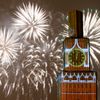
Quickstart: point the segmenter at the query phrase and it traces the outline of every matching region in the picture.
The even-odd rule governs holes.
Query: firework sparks
[[[8,30],[5,28],[2,29],[1,27],[0,32],[0,60],[2,65],[5,64],[11,64],[16,58],[17,60],[19,45],[19,39],[17,35],[16,34],[15,35],[13,31],[9,30]]]
[[[34,53],[32,58],[35,60],[33,62],[29,62],[32,61],[29,55],[26,56],[26,54],[29,52],[25,51],[27,52],[24,51],[23,55],[22,52],[20,55],[22,56],[18,57],[19,59],[11,65],[10,64],[8,68],[2,67],[0,69],[0,85],[3,86],[3,90],[6,96],[10,96],[14,91],[17,95],[16,94],[17,98],[16,96],[17,99],[15,100],[20,100],[20,96],[22,96],[22,95],[26,97],[27,95],[27,99],[32,100],[33,100],[34,96],[34,90],[36,93],[39,89],[39,85],[44,85],[43,82],[44,82],[43,80],[45,77],[46,72],[45,71],[41,66],[40,63],[36,62],[38,59],[35,54],[36,53],[32,52]],[[29,57],[30,59],[27,58],[26,57],[28,56]],[[33,48],[31,48],[32,50],[33,50]],[[35,49],[34,47],[35,52],[36,51]]]
[[[27,5],[23,4],[23,7],[18,7],[18,11],[15,12],[15,14],[16,18],[13,19],[14,23],[14,24],[18,29],[20,33],[21,36],[22,34],[23,38],[28,39],[33,39],[35,41],[37,38],[39,41],[39,38],[43,38],[43,35],[44,37],[46,32],[47,32],[49,24],[48,26],[48,19],[46,13],[46,11],[45,11],[39,7],[37,6],[39,5],[34,5],[30,3]]]
[[[38,64],[36,65],[40,66],[40,69],[41,67],[43,71],[42,72],[44,71],[45,73],[45,75],[42,80],[43,84],[42,82],[44,90],[46,89],[46,86],[49,86],[49,90],[50,90],[53,84],[53,80],[56,79],[57,75],[57,71],[58,72],[60,71],[60,67],[61,69],[63,64],[62,61],[63,63],[62,54],[62,47],[59,46],[57,49],[57,38],[53,39],[55,40],[50,40],[48,36],[46,40],[46,41],[42,43],[38,46],[37,46],[35,50],[30,49],[33,47],[31,45],[30,48],[28,51],[28,53],[27,60],[26,60],[28,65],[32,64],[33,65],[34,65]],[[33,64],[34,62],[37,64]]]
[[[87,10],[89,11],[83,11],[83,29],[84,37],[85,37],[89,38],[90,42],[90,60],[92,67],[93,65],[94,60],[98,66],[99,63],[99,60],[96,54],[100,54],[100,20],[99,13],[96,9],[94,12],[91,10]]]
[[[0,85],[3,85],[4,89],[2,90],[5,92],[6,96],[10,95],[14,92],[18,93],[16,98],[20,99],[20,95],[25,95],[29,94],[29,97],[26,97],[31,100],[33,97],[34,99],[34,90],[36,94],[36,91],[40,93],[40,86],[41,88],[42,94],[41,94],[42,96],[44,91],[44,97],[42,98],[47,98],[48,93],[50,93],[53,85],[54,84],[54,80],[56,80],[57,76],[57,71],[58,73],[61,69],[63,65],[62,52],[62,46],[57,47],[57,45],[58,37],[57,37],[54,39],[49,39],[49,37],[47,37],[45,42],[37,44],[37,45],[30,44],[24,47],[23,52],[20,52],[18,59],[9,67],[8,68],[2,67],[0,70]],[[17,67],[14,67],[15,66]],[[25,92],[26,91],[28,92]]]
[[[45,37],[45,42],[43,38],[43,37],[48,29],[48,20],[46,14],[46,12],[36,5],[35,6],[29,3],[28,5],[23,4],[23,7],[19,7],[18,9],[19,10],[15,12],[16,18],[14,18],[14,22],[13,24],[19,29],[17,29],[20,34],[19,36],[16,36],[12,31],[4,29],[6,28],[0,30],[0,41],[1,39],[0,46],[0,58],[3,65],[1,66],[0,71],[0,86],[3,86],[3,92],[5,92],[5,95],[8,96],[12,95],[14,93],[18,94],[16,95],[17,100],[20,100],[20,98],[22,95],[26,97],[25,99],[33,100],[34,96],[35,93],[36,95],[36,91],[40,93],[41,91],[41,95],[44,95],[43,100],[48,100],[47,99],[48,92],[49,93],[50,93],[54,83],[54,79],[55,81],[57,77],[57,72],[59,72],[62,68],[63,64],[62,53],[62,45],[58,45],[58,36],[51,36],[51,32],[50,35],[46,36]],[[29,42],[32,40],[36,41],[36,39],[39,40],[41,40],[41,43]],[[5,64],[7,65],[9,62],[9,67],[5,67],[4,63]],[[24,39],[25,37],[25,41],[21,40],[23,36]],[[42,99],[38,97],[41,100],[42,100]],[[19,43],[20,41],[20,45]]]

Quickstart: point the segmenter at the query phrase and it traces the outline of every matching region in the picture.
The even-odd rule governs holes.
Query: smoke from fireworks
[[[99,13],[96,9],[94,12],[91,10],[85,11],[84,9],[83,14],[83,29],[84,37],[85,37],[89,38],[90,42],[90,62],[93,67],[94,65],[93,66],[94,62],[98,65],[99,64],[99,60],[97,56],[99,53],[100,55],[100,20]]]
[[[24,39],[33,39],[35,41],[36,39],[40,40],[38,39],[43,38],[43,35],[44,37],[46,32],[47,32],[49,24],[48,26],[48,20],[47,16],[48,17],[46,13],[47,12],[42,9],[37,5],[35,5],[30,3],[27,5],[23,4],[23,7],[18,7],[18,9],[15,13],[16,18],[13,18],[13,21],[16,28],[18,28],[20,35],[22,35]]]

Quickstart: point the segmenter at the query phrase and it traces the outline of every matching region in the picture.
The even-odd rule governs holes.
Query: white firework
[[[16,18],[13,18],[14,23],[15,27],[17,27],[19,31],[20,35],[24,36],[23,37],[23,38],[28,39],[33,39],[35,42],[37,38],[38,41],[39,40],[43,38],[43,35],[44,37],[46,32],[47,32],[49,26],[48,24],[48,20],[47,16],[48,17],[46,13],[46,11],[45,11],[38,6],[39,5],[33,5],[35,4],[28,3],[28,5],[23,4],[23,5],[22,7],[18,7],[18,11],[15,12],[15,14]]]
[[[26,98],[30,100],[33,100],[34,96],[34,90],[35,92],[35,93],[39,91],[39,85],[43,85],[43,80],[45,77],[46,72],[45,71],[40,65],[39,67],[39,63],[37,61],[38,59],[35,52],[36,50],[35,48],[31,46],[32,47],[28,46],[30,47],[25,51],[18,54],[20,55],[16,61],[17,62],[15,62],[7,68],[3,67],[0,68],[0,85],[4,86],[3,87],[3,91],[5,92],[5,96],[9,96],[13,94],[14,93],[16,93],[16,100],[20,100],[21,99],[20,96],[24,96],[25,98],[26,100]],[[31,55],[26,55],[28,54],[27,50],[29,49],[30,48],[30,49],[29,53],[31,50],[35,51],[32,53],[34,53],[32,58],[35,60],[33,61],[30,56]],[[34,62],[29,62],[32,61]]]
[[[36,44],[39,46],[35,47],[35,51],[34,49],[31,48],[35,46],[33,46],[31,45],[28,50],[27,52],[28,54],[26,62],[27,62],[26,65],[27,66],[32,65],[35,67],[33,68],[37,68],[34,66],[38,66],[37,69],[36,73],[37,72],[39,71],[39,73],[41,72],[43,77],[40,77],[43,79],[41,80],[38,78],[37,78],[38,80],[36,81],[42,81],[41,82],[43,86],[43,90],[45,91],[49,91],[45,93],[51,92],[51,89],[53,85],[53,81],[57,78],[57,71],[58,73],[61,69],[63,65],[62,52],[62,47],[60,46],[57,47],[57,38],[49,40],[49,37],[47,37],[46,41],[40,44]],[[41,68],[41,70],[38,70],[38,68]],[[36,74],[37,76],[38,77],[38,73]]]
[[[85,37],[89,38],[90,42],[90,60],[92,67],[94,63],[92,62],[94,62],[98,65],[99,64],[99,60],[97,56],[99,53],[100,55],[100,22],[99,11],[97,10],[96,9],[93,13],[93,10],[91,10],[85,11],[84,9],[83,14],[83,29],[84,37]]]
[[[15,36],[18,34],[15,34],[9,30],[10,31],[6,30],[7,29],[1,30],[4,35],[0,34],[2,37],[0,39],[4,39],[3,38],[8,42],[6,46],[8,47],[1,50],[8,50],[6,51],[9,56],[9,59],[10,60],[6,60],[8,56],[6,58],[3,63],[6,63],[7,65],[8,61],[10,62],[9,67],[3,67],[6,65],[3,65],[0,69],[0,85],[2,85],[3,89],[4,93],[5,91],[6,96],[9,96],[15,93],[17,94],[16,100],[21,99],[21,96],[25,97],[25,100],[33,100],[34,96],[35,98],[36,92],[41,94],[40,95],[40,99],[38,95],[37,94],[38,99],[42,100],[47,100],[47,95],[50,93],[54,83],[54,79],[55,81],[57,77],[57,74],[61,69],[63,65],[62,52],[62,46],[57,43],[58,39],[59,38],[53,35],[52,37],[46,36],[44,42],[42,35],[46,35],[44,34],[48,28],[48,22],[47,17],[45,13],[46,12],[41,9],[37,7],[39,6],[34,6],[29,3],[29,5],[25,6],[23,3],[23,8],[19,7],[17,12],[15,13],[17,17],[18,18],[14,18],[14,25],[18,27],[18,32],[20,32],[20,36]],[[19,41],[21,38],[21,36],[31,41],[31,39],[34,39],[34,42],[36,39],[40,39],[42,40],[41,43],[35,43],[27,41],[21,41],[19,45]],[[31,28],[27,27],[32,21],[32,25],[36,18],[37,19],[37,15],[38,16],[38,20],[36,20],[38,22],[34,23],[35,24],[36,24],[33,28],[33,26]],[[31,19],[30,14],[31,14],[34,15],[33,22]],[[32,13],[31,11],[35,11],[35,13],[33,14]],[[28,20],[24,19],[26,18],[30,18]],[[35,26],[35,28],[37,29],[33,30]],[[42,95],[43,97],[43,99],[41,97]],[[6,44],[6,43],[7,42],[3,43]],[[5,47],[5,46],[6,45],[2,46]],[[10,50],[9,52],[7,51]],[[41,15],[40,13],[41,11]],[[18,59],[17,58],[18,55]]]
[[[57,36],[55,39],[51,39],[48,37],[47,37],[45,42],[37,44],[38,45],[30,44],[25,47],[24,46],[23,52],[20,52],[19,55],[20,55],[16,61],[10,67],[6,68],[5,67],[0,69],[0,85],[2,85],[4,87],[3,90],[7,96],[11,95],[14,92],[16,92],[17,96],[16,98],[20,100],[20,96],[22,95],[26,97],[27,99],[31,100],[34,98],[34,94],[38,93],[40,94],[40,98],[38,97],[39,100],[41,97],[41,95],[44,95],[43,99],[40,100],[47,100],[47,96],[49,92],[50,93],[54,83],[54,79],[55,81],[57,77],[57,73],[61,70],[63,65],[62,52],[62,46],[58,46],[57,42],[58,38]],[[30,96],[27,96],[28,95]]]
[[[2,65],[7,64],[9,65],[10,64],[15,60],[17,59],[19,46],[19,38],[14,32],[14,31],[9,30],[5,28],[1,28],[0,31],[0,62]]]

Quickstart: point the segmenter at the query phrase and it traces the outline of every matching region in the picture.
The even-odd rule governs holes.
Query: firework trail
[[[85,37],[89,38],[90,42],[90,62],[93,68],[94,64],[94,61],[97,65],[98,67],[99,61],[99,60],[97,56],[99,53],[100,55],[100,21],[99,12],[100,11],[96,10],[94,12],[91,10],[85,11],[84,9],[83,14],[83,29],[84,37]]]
[[[45,11],[38,6],[39,5],[33,5],[35,4],[28,3],[28,5],[25,5],[24,2],[22,7],[18,7],[16,12],[15,13],[15,17],[17,18],[13,18],[14,25],[13,23],[13,25],[18,29],[21,36],[25,39],[29,39],[29,40],[31,39],[35,41],[36,39],[39,40],[40,40],[40,37],[42,40],[43,36],[47,35],[45,34],[47,31],[49,26],[48,24],[48,20],[47,16],[48,17],[46,13],[46,11]]]

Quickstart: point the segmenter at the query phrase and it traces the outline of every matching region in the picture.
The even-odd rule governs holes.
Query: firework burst
[[[35,41],[36,39],[40,40],[38,39],[43,38],[43,35],[44,37],[46,32],[47,32],[49,24],[48,26],[48,18],[47,18],[48,16],[46,15],[46,11],[45,11],[42,9],[37,5],[35,5],[30,3],[27,5],[23,4],[23,5],[22,7],[18,7],[18,11],[15,12],[15,14],[16,18],[13,19],[15,27],[17,27],[19,31],[20,35],[24,36],[23,37],[23,38],[28,39],[33,39]]]
[[[18,94],[16,95],[17,100],[18,100],[22,99],[19,97],[23,96],[28,99],[31,100],[33,100],[34,96],[34,92],[36,95],[36,91],[37,93],[41,93],[40,96],[43,95],[44,95],[43,100],[47,100],[47,96],[49,92],[50,93],[54,83],[54,79],[55,81],[57,77],[57,74],[61,69],[63,65],[62,52],[62,47],[60,44],[58,47],[58,37],[54,38],[55,39],[50,39],[49,36],[47,36],[45,41],[41,42],[42,43],[32,44],[25,45],[21,43],[20,44],[19,55],[15,62],[7,67],[2,66],[0,69],[0,85],[2,85],[4,87],[3,90],[4,91],[6,96],[10,96],[14,93]],[[41,91],[40,89],[41,87]]]
[[[94,66],[93,63],[94,65],[93,61],[94,62],[98,65],[99,64],[99,60],[97,56],[99,53],[100,55],[100,20],[99,13],[96,9],[94,12],[91,10],[87,10],[89,11],[83,11],[83,29],[84,37],[85,37],[89,38],[90,42],[90,61],[92,66]]]
[[[27,64],[26,66],[31,64],[37,66],[42,69],[42,70],[38,73],[43,72],[45,73],[41,75],[45,76],[44,77],[43,76],[41,81],[43,86],[44,92],[47,88],[48,89],[50,93],[51,89],[52,85],[53,87],[53,80],[57,78],[57,71],[58,73],[61,69],[63,64],[62,53],[62,46],[59,46],[57,49],[57,43],[58,37],[57,37],[53,40],[54,39],[50,39],[47,35],[46,41],[42,42],[44,43],[38,44],[37,45],[39,46],[35,47],[35,50],[30,49],[35,46],[33,46],[31,45],[29,50],[28,48],[28,52],[27,61],[26,59]],[[40,82],[40,80],[38,77],[37,80],[38,78]],[[36,68],[35,66],[34,68]]]
[[[19,38],[13,31],[9,30],[8,30],[5,28],[1,28],[0,31],[0,62],[2,65],[5,64],[10,64],[15,60],[17,59],[19,46]]]
[[[27,5],[23,4],[23,7],[19,7],[15,14],[17,18],[14,18],[14,22],[13,24],[18,28],[17,31],[21,34],[17,37],[16,38],[16,34],[5,29],[0,31],[0,40],[2,40],[1,44],[0,45],[1,46],[0,50],[1,57],[1,61],[3,65],[0,69],[0,85],[3,86],[3,91],[5,92],[6,96],[9,96],[13,94],[13,93],[17,94],[17,97],[15,97],[19,100],[21,99],[21,96],[25,96],[25,100],[33,100],[34,97],[37,91],[38,94],[41,91],[40,97],[42,95],[44,95],[43,100],[47,100],[47,96],[49,92],[50,93],[53,86],[54,80],[56,80],[57,76],[57,74],[61,69],[63,64],[62,53],[62,45],[58,45],[58,36],[54,36],[50,37],[49,36],[45,36],[45,40],[44,42],[43,37],[48,29],[48,20],[46,14],[46,12],[44,11],[36,5],[31,5],[30,3]],[[37,38],[37,40],[42,40],[41,43],[37,43],[29,42],[33,40],[34,40],[35,42]],[[7,65],[7,63],[9,63],[9,67],[5,67],[4,63],[5,64]],[[23,39],[24,37],[26,41],[21,40],[23,36]],[[42,100],[41,97],[38,99]],[[6,54],[3,56],[4,52]],[[20,43],[19,45],[19,41],[20,39]]]
[[[0,79],[2,83],[2,80],[5,80],[4,89],[3,89],[5,92],[7,96],[15,92],[17,93],[17,99],[20,99],[21,94],[22,95],[26,96],[26,98],[30,99],[30,100],[34,98],[34,93],[38,92],[40,95],[44,95],[43,100],[45,99],[47,100],[48,93],[50,93],[54,83],[54,79],[55,81],[57,77],[57,73],[61,70],[63,65],[62,52],[62,46],[57,47],[57,43],[58,37],[54,38],[56,39],[51,39],[48,37],[47,37],[45,42],[35,45],[31,44],[24,48],[23,52],[21,52],[20,56],[13,65],[10,66],[10,68],[4,69],[1,70],[2,73]],[[40,90],[41,91],[43,92],[41,94]],[[17,67],[14,67],[15,66]],[[41,87],[41,90],[40,89]]]
[[[34,46],[29,46],[29,48],[25,47],[27,48],[24,48],[24,49],[28,48],[25,51],[21,52],[18,54],[20,55],[16,61],[11,65],[8,66],[10,67],[5,68],[4,66],[0,68],[0,85],[4,86],[3,87],[3,91],[4,91],[6,96],[9,96],[13,94],[14,93],[18,94],[16,96],[16,100],[20,100],[21,99],[20,96],[25,96],[25,100],[30,99],[28,100],[33,100],[34,96],[34,92],[36,93],[39,89],[39,85],[44,85],[43,83],[43,79],[45,79],[45,75],[46,73],[44,69],[39,65],[40,64],[36,62],[38,59],[36,53],[35,54],[36,48],[35,50]],[[29,52],[27,51],[31,52],[32,49],[32,51],[34,51],[32,56],[27,53]],[[34,62],[30,62],[31,61],[33,61]],[[32,58],[31,60],[31,56]],[[32,59],[34,59],[34,61],[33,60]],[[29,50],[28,50],[29,49],[31,49]]]

